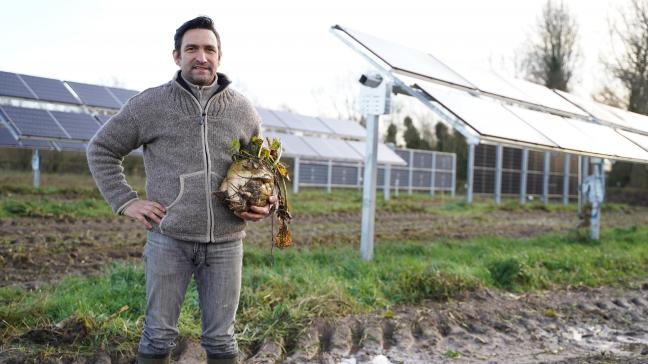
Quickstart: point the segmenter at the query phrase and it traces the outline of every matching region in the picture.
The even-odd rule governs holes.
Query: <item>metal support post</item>
[[[332,160],[329,160],[328,162],[327,173],[327,189],[326,187],[327,193],[331,193],[332,191],[332,164],[333,166]]]
[[[580,169],[578,170],[580,174],[578,183],[579,189],[579,193],[578,193],[580,200],[578,208],[579,217],[583,212],[583,207],[587,201],[587,196],[585,195],[586,191],[582,188],[586,178],[589,177],[589,157],[581,156],[580,159],[581,163],[580,164]]]
[[[292,186],[293,193],[296,194],[299,192],[299,186],[300,180],[299,182],[300,166],[300,158],[295,156],[294,161],[294,166]]]
[[[467,170],[466,193],[465,202],[468,204],[472,204],[473,200],[473,184],[474,168],[474,164],[475,144],[468,144],[468,153]]]
[[[362,186],[362,173],[363,169],[362,167],[362,163],[358,163],[357,168],[357,182],[356,184],[359,190]]]
[[[40,160],[39,149],[34,149],[33,151],[31,163],[32,164],[33,178],[33,187],[37,189],[40,188]]]
[[[453,162],[452,163],[452,167],[451,188],[451,196],[454,197],[456,193],[456,175],[457,165],[456,154],[453,154],[452,157]]]
[[[600,158],[592,158],[592,175],[584,179],[583,188],[587,198],[587,200],[591,205],[591,215],[590,219],[591,229],[591,238],[594,240],[599,240],[600,236],[600,209],[603,202],[605,193],[603,164],[603,160]]]
[[[436,185],[435,187],[436,171],[436,153],[433,152],[432,155],[431,177],[431,186],[430,195],[434,196],[435,195],[435,191]]]
[[[564,162],[563,189],[563,205],[568,205],[569,201],[569,189],[570,173],[570,169],[571,155],[569,154],[565,154],[564,157]]]
[[[384,181],[383,185],[384,201],[389,201],[390,199],[390,190],[391,170],[391,166],[390,164],[386,164],[384,168]]]
[[[374,230],[375,204],[377,165],[378,122],[379,116],[369,114],[367,117],[367,133],[368,137],[366,141],[365,168],[363,190],[363,194],[361,234],[361,255],[364,260],[371,260],[373,256]]]
[[[412,195],[413,189],[412,191],[413,183],[413,154],[414,154],[413,150],[409,150],[408,172],[408,182],[409,180],[408,187],[408,195]]]
[[[527,185],[528,163],[528,158],[529,152],[528,148],[523,148],[522,151],[521,172],[520,177],[520,204],[525,204],[527,196]]]
[[[551,158],[550,152],[546,151],[544,153],[544,159],[543,182],[543,186],[542,201],[545,205],[549,203],[549,198],[550,164]]]
[[[495,202],[497,205],[501,204],[501,196],[502,174],[503,147],[500,143],[496,147],[496,162],[494,194],[495,194]]]

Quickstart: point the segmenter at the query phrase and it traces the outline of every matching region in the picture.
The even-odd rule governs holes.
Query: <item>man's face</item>
[[[183,76],[187,81],[200,86],[210,85],[214,80],[219,62],[218,43],[215,35],[210,29],[189,29],[183,36],[179,55],[175,49],[173,52],[175,62],[180,68]]]

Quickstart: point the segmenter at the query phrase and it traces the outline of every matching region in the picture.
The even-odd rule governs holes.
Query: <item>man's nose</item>
[[[206,52],[205,54],[205,52],[201,50],[202,51],[198,51],[195,58],[197,62],[203,63],[207,62]]]

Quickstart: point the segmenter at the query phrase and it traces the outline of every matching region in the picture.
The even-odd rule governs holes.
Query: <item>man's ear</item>
[[[179,67],[180,63],[180,55],[175,49],[172,51],[172,55],[174,59],[174,61]]]

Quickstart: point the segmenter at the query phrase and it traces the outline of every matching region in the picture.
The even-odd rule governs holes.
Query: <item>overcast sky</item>
[[[239,88],[260,106],[278,108],[284,105],[296,111],[312,115],[323,113],[324,93],[335,93],[341,84],[353,85],[358,74],[369,67],[367,63],[329,32],[330,25],[338,24],[431,53],[451,65],[460,63],[464,66],[503,71],[512,75],[513,58],[534,28],[545,0],[485,0],[422,1],[418,0],[378,1],[329,0],[323,1],[263,1],[227,0],[180,2],[124,0],[22,0],[7,2],[0,14],[0,32],[2,39],[0,70],[88,83],[115,84],[139,90],[169,81],[176,67],[171,57],[173,32],[184,21],[202,14],[213,17],[221,34],[223,55],[220,71],[228,74]],[[573,84],[575,93],[590,95],[602,82],[600,60],[611,52],[608,30],[608,14],[614,14],[630,0],[564,0],[579,22],[583,61],[577,72],[577,82]]]

